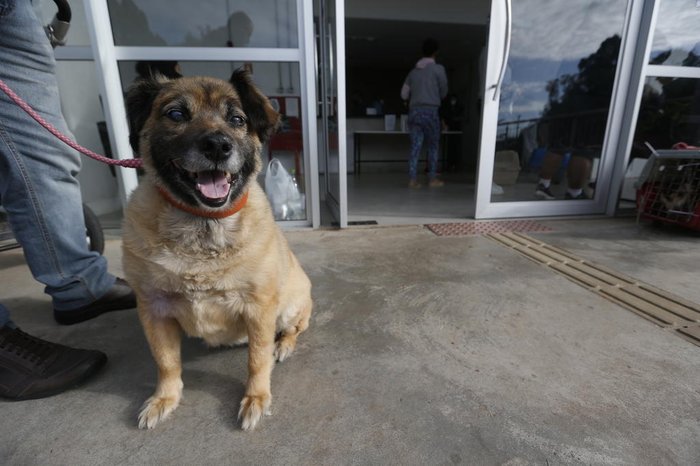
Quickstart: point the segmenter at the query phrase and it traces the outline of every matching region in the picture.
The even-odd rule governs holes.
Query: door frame
[[[320,126],[323,155],[319,151],[319,158],[325,158],[324,195],[326,205],[340,228],[348,227],[347,174],[346,100],[345,49],[345,0],[318,0],[318,19],[319,47],[318,54],[320,65],[317,70],[317,78],[320,82],[318,101],[320,105]],[[333,186],[330,174],[331,166],[331,130],[329,126],[329,117],[333,112],[334,101],[336,107],[334,111],[337,119],[338,173],[337,186]],[[333,4],[334,10],[332,31],[328,31],[327,8],[328,4]]]
[[[487,49],[485,73],[482,90],[483,100],[477,175],[475,219],[498,218],[561,216],[604,214],[612,198],[617,198],[611,191],[614,181],[616,154],[622,142],[631,139],[631,130],[624,117],[631,118],[625,110],[630,87],[633,83],[635,58],[642,21],[644,2],[628,0],[622,30],[622,41],[615,82],[606,129],[606,136],[598,169],[595,195],[593,200],[569,200],[505,202],[492,202],[491,197],[500,95],[500,79],[508,58],[509,31],[511,27],[510,0],[492,0]],[[623,135],[623,129],[629,130]]]

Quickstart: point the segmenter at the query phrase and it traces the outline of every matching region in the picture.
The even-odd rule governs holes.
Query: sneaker
[[[54,310],[54,317],[57,322],[62,325],[70,325],[82,322],[96,317],[107,312],[136,308],[136,298],[132,289],[128,283],[121,278],[117,278],[115,284],[100,298],[92,303],[77,309],[71,310]]]
[[[551,192],[549,187],[545,187],[542,183],[538,183],[535,193],[535,196],[543,199],[550,200],[554,200],[555,196]]]
[[[415,179],[411,179],[408,184],[408,187],[414,189],[416,189],[421,188],[421,184],[416,180]]]
[[[565,199],[568,200],[588,200],[590,199],[583,190],[579,195],[575,196],[574,196],[567,192],[565,194]]]
[[[441,180],[439,178],[435,177],[436,178],[431,179],[428,184],[430,188],[440,187],[444,186],[445,183]]]
[[[106,355],[100,351],[76,349],[42,340],[27,334],[16,328],[12,329],[7,326],[0,328],[0,396],[8,399],[19,400],[42,398],[57,394],[81,384],[99,370],[107,361]]]

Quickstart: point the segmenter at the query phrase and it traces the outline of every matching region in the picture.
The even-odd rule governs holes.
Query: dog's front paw
[[[242,399],[238,415],[238,419],[241,420],[241,426],[243,430],[253,430],[257,425],[264,415],[270,415],[271,395],[267,394],[266,395],[256,396],[247,395]]]
[[[180,397],[159,397],[153,396],[145,401],[138,417],[138,425],[140,429],[151,429],[156,426],[159,422],[165,419],[179,406]]]

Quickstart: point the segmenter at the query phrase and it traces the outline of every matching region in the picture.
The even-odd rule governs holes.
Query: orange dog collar
[[[241,210],[246,204],[248,197],[248,190],[236,200],[230,208],[222,211],[210,211],[189,206],[180,202],[172,197],[167,191],[158,186],[158,190],[163,197],[172,205],[177,208],[193,215],[213,219],[222,219],[233,215]]]

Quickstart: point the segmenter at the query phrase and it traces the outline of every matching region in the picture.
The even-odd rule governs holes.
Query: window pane
[[[648,157],[649,152],[644,143],[649,142],[655,149],[669,149],[678,142],[684,142],[690,145],[700,145],[700,79],[679,78],[650,77],[646,79],[636,127],[632,152],[630,158],[639,157]]]
[[[698,32],[698,24],[700,24],[700,7],[697,0],[662,0],[660,6],[649,63],[658,65],[683,66],[700,67],[700,36]]]
[[[292,0],[258,0],[254,1],[234,0],[204,0],[195,2],[191,0],[108,0],[115,44],[126,46],[176,46],[298,48],[296,2]]]
[[[245,67],[251,70],[254,82],[271,101],[273,105],[282,115],[282,123],[278,131],[264,148],[262,153],[263,171],[258,180],[263,188],[268,164],[273,158],[279,160],[296,183],[300,195],[286,202],[272,202],[277,220],[306,220],[306,210],[304,177],[305,176],[300,76],[298,63],[258,62],[249,63],[231,62],[190,62],[186,61],[176,62],[147,62],[121,61],[119,66],[124,92],[138,76],[137,69],[141,71],[149,67],[159,69],[164,74],[171,72],[177,65],[177,71],[185,76],[209,76],[228,80],[234,70]]]
[[[651,77],[646,79],[632,146],[620,196],[619,208],[628,209],[636,209],[638,181],[651,154],[645,143],[650,143],[656,150],[667,150],[682,142],[692,146],[700,146],[700,79]],[[659,202],[644,205],[644,214],[651,214],[671,223],[681,223],[692,220],[686,215],[681,215],[682,211],[687,209],[694,204],[685,205],[686,186],[693,188],[689,191],[697,195],[700,171],[690,166],[684,168],[673,166],[668,172],[667,184],[663,189],[664,196],[659,196],[657,200],[662,201],[666,198],[667,203]],[[674,201],[680,201],[679,205],[674,205]]]
[[[512,44],[500,96],[497,137],[493,179],[492,202],[501,202],[590,198],[594,193],[593,188],[606,136],[606,129],[617,70],[627,4],[625,0],[601,1],[552,2],[544,0],[513,1]]]

